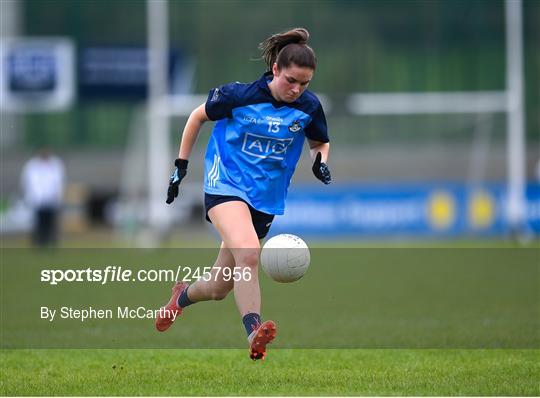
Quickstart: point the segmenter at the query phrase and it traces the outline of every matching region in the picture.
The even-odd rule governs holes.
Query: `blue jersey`
[[[204,191],[211,194],[238,196],[259,211],[270,214],[283,214],[288,187],[296,166],[301,154],[305,137],[322,142],[328,142],[327,127],[324,113],[320,103],[316,96],[307,89],[295,102],[289,103],[275,101],[267,84],[272,78],[272,74],[268,72],[257,81],[247,84],[233,83],[211,90],[205,108],[207,114],[210,120],[217,121],[208,144],[205,159],[205,170]]]

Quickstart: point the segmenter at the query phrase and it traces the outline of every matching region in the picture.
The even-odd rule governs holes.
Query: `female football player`
[[[206,219],[214,225],[222,240],[220,251],[208,281],[201,279],[190,285],[178,281],[172,290],[172,297],[156,320],[156,329],[164,332],[185,307],[199,301],[224,299],[232,289],[247,334],[251,358],[255,360],[265,358],[266,346],[276,337],[276,324],[272,321],[261,322],[260,312],[261,300],[258,276],[260,241],[266,236],[275,215],[283,214],[288,186],[302,151],[304,138],[308,139],[315,177],[328,185],[332,180],[327,164],[329,145],[325,116],[318,98],[307,89],[316,69],[316,58],[313,50],[307,45],[309,34],[306,29],[297,28],[268,37],[259,46],[268,69],[260,79],[248,84],[232,83],[210,90],[207,101],[192,112],[185,126],[174,171],[170,179],[167,200],[169,204],[177,197],[180,183],[186,175],[189,157],[201,127],[206,121],[216,121],[206,152],[204,184]],[[224,267],[250,270],[236,281],[223,274]]]

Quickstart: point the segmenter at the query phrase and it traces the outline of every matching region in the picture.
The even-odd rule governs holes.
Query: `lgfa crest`
[[[301,130],[302,129],[302,125],[300,121],[296,120],[289,126],[289,131],[293,133],[295,133]]]

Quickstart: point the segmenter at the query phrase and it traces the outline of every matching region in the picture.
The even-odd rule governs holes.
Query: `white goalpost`
[[[169,36],[168,27],[168,0],[147,0],[148,49],[149,67],[149,86],[148,109],[149,115],[147,148],[148,153],[148,224],[151,230],[157,232],[169,227],[169,219],[164,198],[163,189],[171,163],[169,157],[170,145],[169,138],[170,118],[161,112],[162,99],[167,97],[169,84],[168,75]]]
[[[522,226],[525,214],[525,146],[524,125],[523,54],[523,35],[522,0],[505,0],[506,40],[506,76],[507,98],[507,150],[508,184],[508,216],[511,226],[518,231]]]

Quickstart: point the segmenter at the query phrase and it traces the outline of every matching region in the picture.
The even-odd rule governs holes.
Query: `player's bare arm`
[[[205,122],[209,120],[205,110],[205,104],[203,103],[194,110],[193,110],[188,119],[184,128],[183,132],[179,151],[178,158],[188,160],[191,154],[194,145],[197,139],[200,129]]]
[[[326,163],[328,162],[329,152],[330,148],[330,144],[328,142],[324,143],[319,141],[308,139],[308,143],[310,148],[310,156],[312,160],[313,161],[314,161],[319,151],[321,154],[321,162]]]

